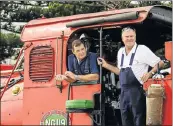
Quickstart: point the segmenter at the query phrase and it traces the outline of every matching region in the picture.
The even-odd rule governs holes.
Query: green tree
[[[16,28],[11,25],[11,22],[28,22],[31,20],[35,19],[40,18],[43,16],[47,18],[60,17],[64,16],[68,16],[76,14],[81,14],[97,12],[113,9],[119,9],[130,8],[146,6],[155,5],[163,5],[167,6],[172,7],[172,1],[136,1],[137,4],[132,4],[132,1],[128,0],[126,1],[57,1],[8,1],[1,1],[0,3],[0,7],[1,15],[0,17],[1,21],[4,21],[9,22],[5,25],[0,27],[2,28],[14,32],[20,33],[22,28],[22,25],[20,28]]]
[[[98,4],[103,5],[105,9],[105,10],[116,9],[121,9],[134,7],[136,7],[131,4],[131,1],[128,0],[126,1],[98,1]]]
[[[104,10],[115,9],[120,9],[129,8],[140,7],[147,6],[158,5],[162,5],[167,6],[172,8],[172,1],[133,1],[133,2],[129,0],[125,1],[97,1],[99,5],[100,4],[103,5],[106,9]],[[135,2],[136,2],[136,4],[132,4]]]
[[[1,40],[0,53],[1,57],[0,55],[0,61],[4,60],[4,59],[9,57],[13,55],[14,53],[14,48],[20,48],[24,45],[23,44],[20,40],[19,36],[16,36],[18,35],[12,33],[8,34],[5,34],[1,33],[0,36],[1,36],[0,39]]]
[[[172,8],[172,1],[162,1],[162,5],[167,6]]]
[[[155,5],[163,5],[167,6],[172,7],[172,1],[136,1],[137,4],[134,4],[129,0],[125,1],[57,1],[6,1],[0,1],[0,14],[1,12],[0,20],[3,22],[7,22],[2,24],[1,25],[1,29],[3,29],[17,33],[21,33],[23,26],[19,26],[17,27],[13,25],[13,22],[28,22],[31,20],[39,18],[43,16],[47,18],[60,17],[64,16],[68,16],[76,14],[81,14],[97,12],[104,11],[104,10],[117,9],[132,8],[137,7]],[[19,37],[18,37],[13,34],[8,34],[6,35],[1,33],[1,45],[0,49],[1,53],[1,60],[8,56],[12,55],[13,51],[12,48],[17,47],[22,47],[20,46],[24,44],[20,42]],[[9,54],[6,53],[8,52]]]
[[[77,1],[69,2],[71,1],[67,1],[65,2],[50,2],[48,8],[49,12],[51,13],[52,17],[55,17],[60,16],[58,17],[65,16],[71,16],[69,15],[79,14],[90,13],[103,11],[104,9],[103,5],[96,5],[96,2],[90,1],[86,2],[88,1],[81,2],[83,1]]]
[[[139,7],[145,6],[158,5],[162,5],[161,1],[138,1],[139,5]]]

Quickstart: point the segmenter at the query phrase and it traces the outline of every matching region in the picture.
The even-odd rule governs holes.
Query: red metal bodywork
[[[16,96],[12,95],[12,88],[10,88],[10,89],[6,91],[2,99],[1,100],[1,121],[2,125],[12,125],[16,124],[17,125],[21,125],[23,120],[22,114],[23,108],[23,91],[20,92],[19,95]],[[24,83],[22,82],[17,84],[18,86],[19,84],[22,88]]]
[[[39,19],[30,21],[24,28],[21,35],[21,41],[25,42],[25,46],[31,43],[33,44],[25,50],[24,55],[25,59],[24,68],[24,82],[20,83],[21,86],[23,86],[23,91],[18,94],[20,95],[14,96],[11,93],[11,89],[7,90],[4,94],[1,100],[1,125],[11,125],[9,124],[18,125],[39,125],[40,121],[44,114],[52,110],[57,110],[65,112],[65,101],[67,100],[68,88],[69,83],[63,81],[62,86],[63,84],[62,94],[55,84],[60,84],[59,82],[55,82],[54,76],[50,81],[45,83],[37,82],[32,82],[29,77],[28,70],[29,72],[29,55],[32,48],[39,45],[49,45],[55,49],[57,48],[57,55],[55,55],[53,60],[57,61],[54,65],[56,69],[53,76],[60,74],[62,69],[63,74],[66,70],[66,62],[67,42],[70,35],[75,31],[81,28],[87,28],[101,26],[113,26],[124,24],[139,23],[145,20],[152,6],[148,7],[134,8],[118,10],[114,10],[103,12],[96,13],[75,15],[71,16],[54,18],[44,19]],[[66,24],[72,21],[110,15],[128,12],[130,11],[139,11],[139,18],[134,20],[125,21],[99,24],[99,25],[86,26],[78,28],[67,28]],[[91,100],[94,93],[100,92],[101,85],[99,84],[95,85],[83,86],[72,88],[71,93],[71,98],[76,99],[86,99]],[[172,78],[167,78],[165,83],[167,99],[166,98],[164,113],[164,124],[172,125],[172,114],[171,116],[172,108],[172,88],[171,84],[172,82]],[[88,125],[92,125],[91,120],[86,113],[80,113],[78,114],[70,114],[72,125],[81,125],[83,124]],[[56,38],[61,37],[63,31],[64,34],[63,42],[59,39]],[[63,53],[61,58],[61,52]]]
[[[3,70],[12,70],[13,68],[13,66],[11,65],[4,64],[0,64],[0,68],[1,72]]]
[[[165,90],[165,94],[166,98],[164,99],[163,110],[163,126],[167,125],[171,125],[172,123],[172,77],[168,76],[165,78],[164,78],[163,82],[159,79],[157,79],[154,81],[151,79],[145,83],[144,87],[147,91],[147,89],[149,85],[154,83],[155,84],[161,84],[163,83]]]
[[[1,100],[1,124],[3,125],[7,125],[22,124],[22,119],[23,97],[23,91],[22,89],[21,92],[17,95],[16,96],[12,94],[12,88],[11,88],[7,90],[6,90]],[[2,71],[1,72],[1,86],[5,86],[6,83],[12,71],[13,70],[4,70]],[[12,78],[14,79],[19,77],[19,73],[17,72],[16,72],[12,75],[11,79]],[[21,81],[15,85],[19,85],[23,90],[23,86],[24,85],[23,81]],[[21,72],[22,74],[24,73],[22,72]]]

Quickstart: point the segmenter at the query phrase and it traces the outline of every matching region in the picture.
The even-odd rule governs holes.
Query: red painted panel
[[[17,95],[12,95],[12,88],[11,88],[5,92],[1,100],[1,125],[21,125],[22,123],[22,119],[23,103],[23,91],[22,91]],[[20,85],[21,89],[23,87],[23,83],[20,83],[16,85]]]
[[[172,60],[172,42],[170,40],[169,42],[165,42],[165,55],[166,59],[170,60],[171,62]]]
[[[67,99],[68,93],[68,86],[65,86],[62,91],[62,93],[60,93],[59,89],[54,86],[53,87],[39,88],[25,88],[24,91],[24,98],[23,103],[24,101],[23,114],[23,125],[39,125],[42,117],[43,117],[44,114],[52,110],[56,110],[64,112],[66,112],[65,104]],[[80,86],[80,87],[73,90],[73,95],[73,99],[79,99],[77,98],[86,99],[91,99],[93,94],[100,91],[100,85],[91,85],[89,86]],[[76,114],[70,115],[73,120],[71,121],[72,123],[72,125],[91,125],[91,121],[92,122],[88,115],[85,113],[78,113]],[[80,92],[86,92],[86,93],[81,95],[81,93]],[[79,92],[74,93],[74,91],[78,91],[76,90],[81,91]]]
[[[166,99],[164,99],[163,108],[163,124],[162,124],[163,126],[168,125],[172,125],[172,78],[165,78],[163,81],[163,83],[165,90]],[[147,89],[151,84],[156,83],[161,84],[162,82],[162,81],[158,79],[155,81],[154,81],[150,79],[149,81],[145,83],[144,88],[146,91]]]
[[[100,84],[96,84],[94,85],[87,85],[77,86],[73,86],[71,90],[71,100],[93,100],[93,95],[96,93],[100,93],[101,89],[101,88]],[[92,125],[92,121],[90,117],[89,117],[87,113],[74,113],[72,114],[71,115],[72,121],[72,125]]]
[[[1,125],[22,125],[22,110],[23,104],[22,106],[23,101],[21,100],[13,100],[15,101],[11,101],[1,102]]]
[[[13,65],[1,64],[0,63],[0,68],[1,72],[3,70],[12,70],[13,69]]]

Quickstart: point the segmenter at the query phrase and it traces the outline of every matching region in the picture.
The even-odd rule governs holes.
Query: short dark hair
[[[81,45],[82,43],[84,45],[82,41],[79,39],[77,39],[73,41],[72,44],[72,49],[74,52],[74,47],[77,47]]]

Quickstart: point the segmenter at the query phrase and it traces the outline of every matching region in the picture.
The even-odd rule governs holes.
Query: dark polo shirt
[[[85,70],[85,67],[87,58],[89,58],[88,63],[89,61],[89,69],[90,73],[88,74],[93,74],[98,73],[99,75],[99,71],[98,67],[99,69],[97,62],[97,57],[96,53],[89,52],[87,55],[82,61],[78,62],[78,61],[75,55],[73,54],[69,55],[68,58],[68,71],[70,71],[74,73],[75,73],[74,63],[76,64],[77,72],[78,70],[78,75],[84,75],[86,74],[84,70]]]

